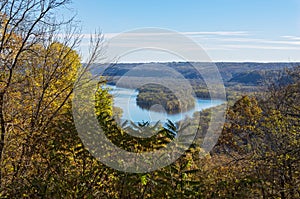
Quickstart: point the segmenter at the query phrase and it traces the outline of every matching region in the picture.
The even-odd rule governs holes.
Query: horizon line
[[[202,61],[148,61],[150,62],[144,61],[138,62],[132,61],[134,62],[122,62],[112,63],[114,62],[108,63],[103,63],[97,62],[94,64],[141,64],[158,63],[266,63],[264,64],[273,63],[282,63],[287,64],[285,63],[294,64],[300,64],[300,61],[214,61],[208,62]]]

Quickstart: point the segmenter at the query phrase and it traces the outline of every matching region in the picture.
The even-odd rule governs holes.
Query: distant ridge
[[[285,69],[291,69],[295,67],[300,66],[300,62],[270,62],[266,63],[256,62],[216,62],[212,63],[206,62],[151,62],[149,63],[127,63],[105,64],[96,64],[92,73],[96,74],[100,74],[104,76],[119,77],[126,75],[126,73],[135,67],[140,65],[147,64],[157,64],[164,65],[168,67],[172,68],[184,76],[184,78],[192,80],[202,80],[201,74],[198,73],[193,66],[201,66],[209,64],[215,64],[219,70],[225,84],[230,84],[239,83],[249,85],[258,85],[263,79],[271,77],[275,75],[279,72]],[[142,72],[145,74],[153,74],[153,69],[149,67],[149,70],[143,70]],[[157,71],[164,75],[164,71]]]

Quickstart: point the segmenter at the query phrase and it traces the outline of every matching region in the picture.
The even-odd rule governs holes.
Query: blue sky
[[[77,14],[77,18],[82,22],[82,32],[85,34],[93,33],[95,29],[101,29],[108,40],[117,34],[134,29],[149,27],[165,28],[179,32],[192,39],[204,49],[213,61],[261,61],[265,62],[276,61],[300,61],[300,0],[186,0],[153,0],[149,1],[143,0],[75,0],[71,6]],[[146,52],[133,53],[126,56],[120,61],[127,62],[170,61],[180,61],[178,57],[171,56],[167,53],[153,52]],[[83,56],[86,56],[87,43],[84,41],[81,47]]]

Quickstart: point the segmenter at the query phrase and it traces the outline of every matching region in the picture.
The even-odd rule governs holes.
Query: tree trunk
[[[5,141],[5,128],[4,111],[4,93],[0,93],[0,165],[2,162],[2,154],[4,149]],[[0,187],[2,183],[1,184],[2,178],[2,172],[0,169]]]

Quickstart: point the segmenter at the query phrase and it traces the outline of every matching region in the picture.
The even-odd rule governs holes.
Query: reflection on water
[[[212,100],[196,99],[195,107],[193,109],[183,113],[173,114],[168,114],[165,112],[157,112],[140,108],[136,103],[136,99],[139,92],[133,89],[122,88],[114,86],[109,86],[111,89],[110,93],[114,96],[114,106],[119,107],[123,110],[122,121],[129,120],[136,122],[149,121],[150,123],[154,123],[160,121],[164,123],[167,122],[167,119],[174,123],[182,120],[187,117],[192,117],[194,112],[199,111],[222,104],[224,102],[221,100]]]

